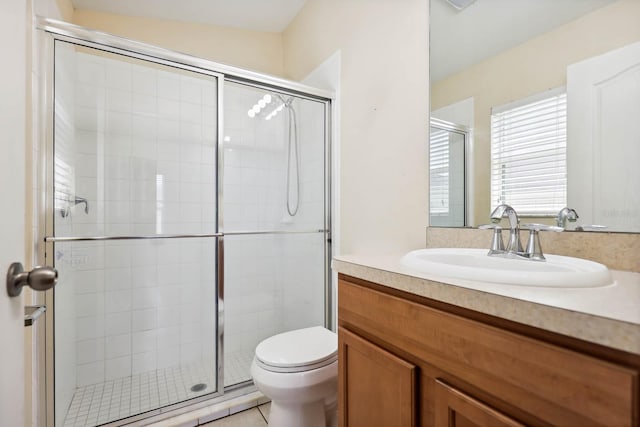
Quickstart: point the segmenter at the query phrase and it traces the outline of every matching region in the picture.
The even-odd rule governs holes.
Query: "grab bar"
[[[123,240],[141,240],[164,239],[204,238],[231,236],[242,235],[256,235],[279,234],[303,234],[324,233],[329,231],[322,229],[315,229],[311,230],[276,230],[254,231],[241,231],[205,234],[170,234],[148,235],[144,236],[136,235],[106,236],[100,236],[86,237],[74,236],[64,237],[46,236],[44,239],[45,242],[65,242],[88,241],[100,241]]]
[[[64,237],[46,236],[44,239],[45,242],[64,242],[87,241],[99,241],[122,240],[141,240],[164,239],[198,238],[217,237],[222,237],[223,233],[212,233],[210,234],[185,234],[157,235],[135,236],[137,235],[107,236],[81,237]]]

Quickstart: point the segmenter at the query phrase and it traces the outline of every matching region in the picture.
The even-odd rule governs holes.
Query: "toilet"
[[[337,427],[337,334],[323,327],[317,326],[282,333],[263,340],[256,348],[255,355],[251,367],[251,374],[257,388],[267,397],[271,399],[271,406],[269,422],[270,427]]]

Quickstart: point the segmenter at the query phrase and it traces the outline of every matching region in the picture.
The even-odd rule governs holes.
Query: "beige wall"
[[[187,23],[176,21],[118,15],[78,9],[73,13],[73,22],[79,25],[188,54],[218,62],[264,73],[283,76],[282,34],[244,30],[210,25]]]
[[[60,19],[61,19],[67,22],[73,22],[74,9],[73,5],[70,0],[55,0],[55,5],[58,10],[60,15]]]
[[[486,223],[490,212],[490,112],[492,107],[566,84],[566,67],[570,64],[640,40],[640,0],[621,0],[611,5],[597,10],[565,25],[531,40],[439,82],[432,86],[431,101],[433,110],[472,96],[475,104],[474,145],[475,225]]]
[[[290,78],[301,79],[336,51],[341,50],[341,146],[340,150],[341,168],[339,172],[341,229],[340,240],[342,253],[365,252],[389,252],[425,246],[424,231],[427,221],[428,65],[428,0],[308,0],[305,6],[284,33],[285,69]]]

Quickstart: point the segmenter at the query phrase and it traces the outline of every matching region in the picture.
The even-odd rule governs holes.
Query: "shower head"
[[[294,101],[294,97],[292,96],[287,99],[286,99],[280,94],[275,94],[275,95],[287,108],[291,107],[292,102]]]

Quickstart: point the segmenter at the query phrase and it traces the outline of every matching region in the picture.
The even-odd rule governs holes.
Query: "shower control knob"
[[[38,266],[29,272],[25,272],[21,263],[13,263],[9,268],[7,275],[7,292],[9,296],[14,297],[20,295],[23,286],[28,285],[34,290],[39,291],[45,291],[52,288],[57,282],[58,276],[57,270],[51,267],[45,266]]]

